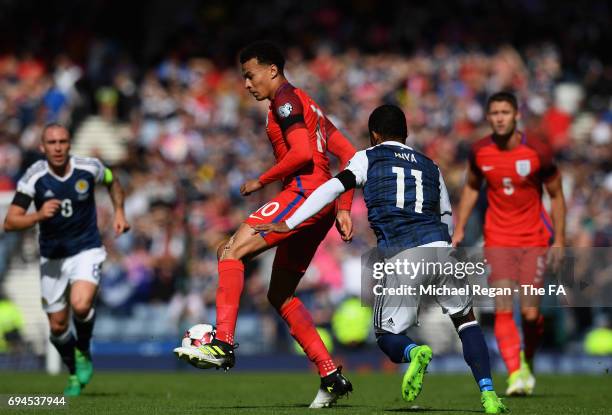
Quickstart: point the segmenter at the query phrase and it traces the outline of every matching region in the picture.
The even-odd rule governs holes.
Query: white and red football
[[[204,344],[210,343],[214,339],[215,333],[215,329],[212,325],[206,324],[197,324],[185,331],[182,341],[181,346],[186,347],[193,346],[198,347]]]

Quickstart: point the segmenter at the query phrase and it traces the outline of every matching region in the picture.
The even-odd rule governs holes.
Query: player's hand
[[[130,230],[130,226],[126,219],[124,214],[123,211],[118,210],[120,211],[115,212],[115,216],[114,220],[113,227],[115,233],[115,237],[117,237],[124,233],[129,231]]]
[[[257,179],[252,179],[254,180],[249,180],[247,181],[241,186],[240,191],[243,196],[247,196],[263,188],[263,186],[261,182]]]
[[[562,263],[565,252],[565,248],[564,243],[555,241],[551,247],[548,252],[547,259],[547,264],[550,269],[555,273],[559,271]]]
[[[285,221],[277,223],[261,224],[253,226],[254,230],[259,233],[266,232],[288,233],[291,229],[287,225]]]
[[[57,199],[51,199],[46,201],[38,212],[39,221],[43,221],[48,219],[54,216],[60,208],[61,201]]]
[[[349,210],[339,210],[337,213],[335,224],[338,231],[341,236],[342,240],[348,243],[352,241],[353,235],[353,226],[352,221]]]
[[[451,243],[453,247],[456,247],[463,241],[464,237],[464,230],[459,228],[455,228],[452,238],[452,242]]]

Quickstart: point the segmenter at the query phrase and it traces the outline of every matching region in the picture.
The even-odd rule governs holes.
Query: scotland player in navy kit
[[[117,236],[129,230],[123,209],[123,191],[118,181],[113,178],[112,172],[96,158],[70,157],[70,136],[66,128],[58,124],[50,124],[43,130],[40,148],[47,158],[33,164],[19,181],[16,194],[6,216],[4,227],[6,231],[19,231],[40,224],[41,283],[42,303],[49,320],[51,332],[51,341],[59,352],[70,373],[69,382],[63,393],[68,396],[77,396],[90,380],[93,370],[89,348],[94,323],[95,311],[93,305],[98,286],[100,267],[106,256],[98,229],[93,187],[98,183],[103,183],[108,187],[115,213],[114,229]],[[76,337],[70,329],[70,308],[72,314]],[[37,211],[28,214],[27,210],[33,200]]]
[[[388,262],[394,262],[396,258],[410,256],[414,249],[428,247],[450,248],[452,219],[450,203],[441,173],[433,161],[403,143],[408,135],[404,113],[397,106],[383,105],[372,112],[368,125],[372,147],[356,153],[345,170],[316,189],[300,208],[284,222],[258,225],[255,229],[261,232],[287,232],[310,217],[347,190],[359,187],[363,189],[370,225],[376,234],[379,249],[401,251]],[[418,345],[404,333],[411,326],[417,323],[419,296],[407,296],[391,299],[387,296],[378,296],[376,300],[374,322],[378,346],[395,363],[410,362],[402,383],[402,395],[405,401],[414,401],[420,392],[426,368],[432,357],[432,349],[426,345]],[[470,295],[437,296],[436,300],[453,321],[462,342],[465,360],[470,367],[481,392],[481,402],[486,413],[500,413],[508,411],[494,391],[491,377],[488,350],[481,330],[473,314]],[[436,275],[431,277],[423,274],[424,279],[448,287],[458,288],[466,283],[451,276]],[[435,250],[416,250],[438,259],[441,254]]]

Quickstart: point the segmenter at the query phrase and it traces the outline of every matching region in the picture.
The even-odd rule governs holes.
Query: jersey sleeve
[[[449,235],[453,236],[454,229],[452,215],[452,209],[449,196],[441,171],[438,168],[439,174],[439,182],[440,202],[439,206],[440,214],[440,218],[443,223],[447,225],[449,231]]]
[[[28,196],[33,199],[35,195],[35,185],[37,180],[44,174],[46,170],[45,161],[38,161],[28,168],[22,178],[18,181],[17,186],[17,192]]]
[[[361,188],[365,185],[367,181],[368,161],[367,155],[365,150],[363,150],[355,153],[355,154],[349,161],[345,169],[351,171],[355,176],[356,182],[356,186]]]
[[[95,166],[95,171],[94,176],[96,179],[96,183],[103,183],[105,180],[105,173],[107,168],[104,165],[100,160],[96,158],[92,158],[93,161]]]
[[[295,129],[286,134],[286,140],[290,148],[281,161],[259,176],[259,182],[263,185],[279,180],[293,173],[310,161],[312,158],[312,152],[309,143],[309,139],[306,130]]]
[[[307,128],[304,119],[304,110],[302,102],[291,88],[286,88],[280,92],[279,95],[274,98],[272,105],[272,112],[283,133],[286,134],[297,128]]]
[[[468,157],[468,167],[470,171],[474,174],[479,177],[482,177],[482,172],[477,163],[476,158],[476,154],[477,150],[475,145],[472,145],[469,152]]]
[[[338,130],[336,128],[326,117],[326,133],[328,138],[327,143],[328,151],[337,157],[340,162],[340,168],[344,169],[350,160],[355,154],[355,149],[351,142]],[[343,210],[349,210],[351,209],[354,192],[355,191],[349,190],[338,199],[338,209]]]
[[[527,142],[537,152],[540,163],[540,167],[538,173],[538,175],[542,181],[546,183],[553,179],[558,175],[559,171],[554,159],[552,148],[550,146],[545,140],[539,139],[532,139]]]
[[[72,157],[76,167],[85,170],[92,174],[96,183],[105,183],[105,176],[110,175],[112,182],[112,174],[108,168],[104,166],[104,165],[99,159],[90,157]]]
[[[25,195],[31,198],[34,198],[35,191],[34,184],[29,182],[22,179],[18,181],[17,186],[17,193],[20,193]]]
[[[330,137],[337,131],[338,131],[334,124],[333,124],[327,116],[325,116],[325,127],[326,137]]]

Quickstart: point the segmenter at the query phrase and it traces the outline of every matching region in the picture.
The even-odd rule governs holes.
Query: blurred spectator
[[[23,316],[18,307],[7,298],[1,290],[0,292],[0,353],[17,353],[25,350],[25,345],[22,338],[22,332],[24,324]]]

